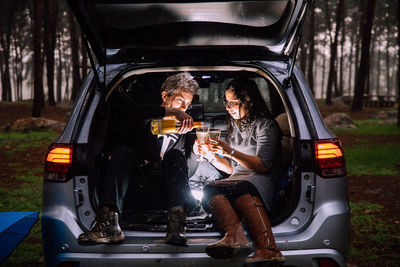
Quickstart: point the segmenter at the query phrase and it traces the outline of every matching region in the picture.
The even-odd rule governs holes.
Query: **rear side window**
[[[198,91],[198,101],[204,105],[204,111],[207,113],[220,113],[226,111],[223,102],[225,98],[225,91],[230,81],[232,81],[233,77],[236,77],[235,73],[229,73],[229,75],[226,73],[215,73],[211,74],[207,74],[199,75],[196,77],[200,82],[200,87]],[[262,96],[269,110],[274,113],[278,113],[282,110],[281,106],[278,111],[274,112],[273,107],[271,104],[271,99],[275,99],[277,94],[276,89],[263,77],[259,76],[250,78],[256,82]],[[250,76],[254,76],[253,74],[245,73]],[[279,107],[281,105],[279,99]]]

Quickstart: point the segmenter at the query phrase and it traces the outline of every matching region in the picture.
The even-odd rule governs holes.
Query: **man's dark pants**
[[[167,150],[161,163],[160,175],[155,184],[149,182],[140,166],[135,152],[128,146],[121,145],[114,148],[106,164],[99,199],[99,206],[107,206],[122,213],[123,208],[124,198],[127,192],[129,184],[139,191],[141,196],[150,197],[157,191],[162,192],[165,197],[163,201],[168,200],[168,208],[180,206],[184,206],[187,211],[195,207],[195,201],[191,193],[188,181],[188,168],[187,159],[181,151],[176,149]]]

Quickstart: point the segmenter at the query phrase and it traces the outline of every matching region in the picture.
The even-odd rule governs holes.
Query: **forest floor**
[[[348,178],[348,194],[350,202],[352,216],[351,227],[351,245],[348,266],[400,266],[400,258],[398,252],[400,248],[400,201],[398,196],[400,192],[400,163],[389,168],[398,168],[389,173],[381,172],[360,173],[356,171],[350,171]],[[16,198],[20,197],[22,190],[35,190],[41,192],[41,180],[43,169],[43,161],[49,143],[58,133],[43,133],[41,134],[29,134],[23,137],[0,136],[0,211],[21,210],[40,210],[42,198],[33,200],[27,199],[22,199],[2,201],[2,196],[15,194]],[[4,266],[40,266],[44,264],[41,249],[41,242],[40,227],[36,226],[26,240],[18,247],[4,264]],[[357,144],[389,144],[395,147],[400,145],[400,131],[389,135],[361,134],[350,132],[336,132],[341,141],[346,154],[346,149],[350,150]],[[0,103],[0,128],[20,118],[30,117],[32,108],[31,103]],[[382,109],[370,108],[351,114],[349,107],[328,106],[320,104],[321,113],[323,117],[334,112],[346,112],[352,119],[361,121],[368,120]],[[59,107],[46,107],[42,112],[42,116],[50,119],[65,121],[72,106],[64,105]],[[27,146],[13,143],[14,137],[22,142],[32,140],[32,146]],[[27,255],[23,250],[32,250],[31,254]],[[29,203],[27,208],[21,203]],[[20,187],[27,184],[27,188]],[[396,160],[400,161],[400,157]]]

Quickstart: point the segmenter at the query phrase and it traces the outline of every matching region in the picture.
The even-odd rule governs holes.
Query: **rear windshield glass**
[[[275,24],[282,16],[289,0],[276,0],[274,1],[223,1],[207,2],[185,3],[140,3],[124,4],[108,3],[94,4],[93,9],[106,24],[116,29],[124,30],[149,26],[153,25],[174,23],[181,22],[212,22],[232,24],[255,27],[265,27]]]
[[[244,77],[249,78],[255,81],[266,104],[273,116],[277,116],[284,111],[283,105],[276,89],[269,80],[255,73],[249,72],[213,71],[207,72],[203,71],[199,72],[189,72],[199,84],[199,89],[193,99],[191,107],[194,111],[200,105],[203,113],[227,113],[224,105],[225,95],[225,91],[230,81],[235,77]],[[162,73],[150,73],[133,76],[125,80],[118,86],[119,90],[126,90],[132,98],[138,103],[147,104],[161,104],[160,89],[162,84],[167,77],[178,72],[164,72]],[[190,113],[190,109],[187,111]]]

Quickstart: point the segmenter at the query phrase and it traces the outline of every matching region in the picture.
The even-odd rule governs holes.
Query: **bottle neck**
[[[204,126],[204,123],[202,122],[194,122],[194,128],[200,128]],[[180,127],[181,123],[179,122],[177,122],[174,124],[178,127]]]
[[[203,125],[203,122],[194,122],[194,128],[199,128],[203,127],[204,123]]]

